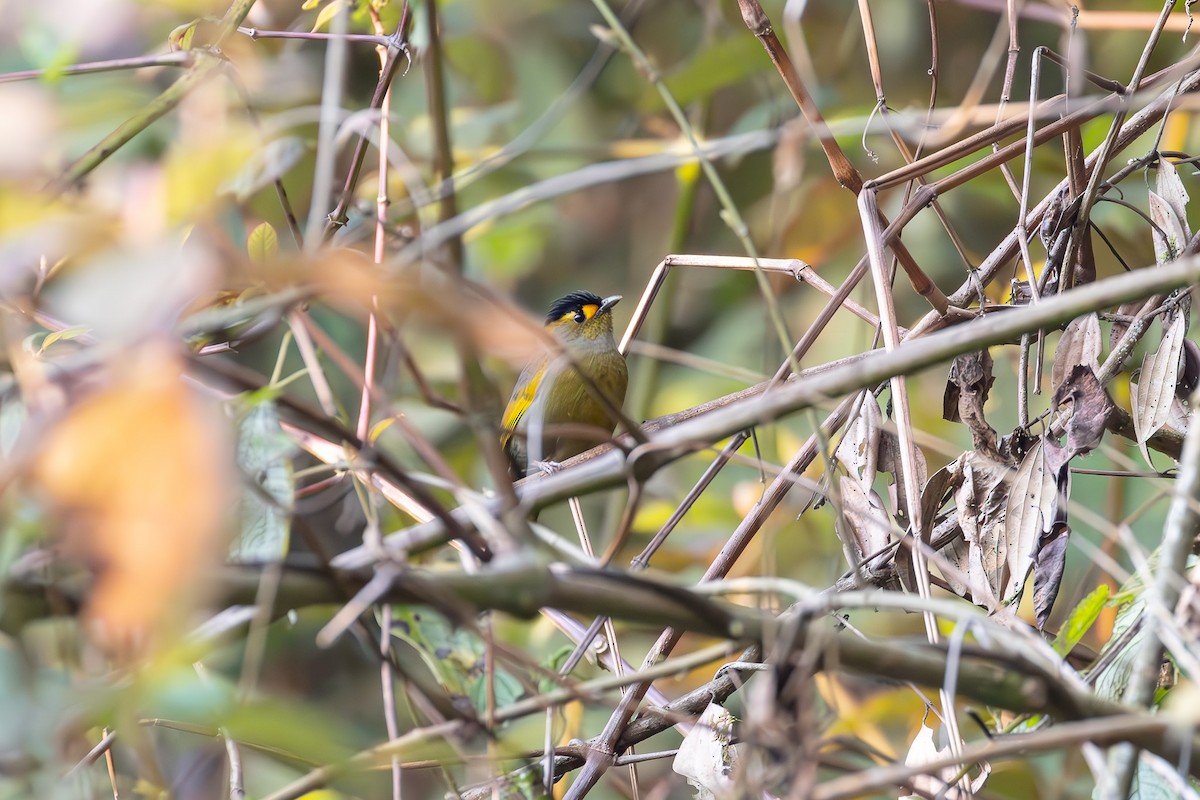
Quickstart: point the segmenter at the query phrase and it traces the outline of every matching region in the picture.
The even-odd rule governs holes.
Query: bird
[[[603,298],[589,291],[572,291],[552,303],[544,325],[561,345],[534,358],[520,374],[502,418],[501,444],[510,461],[512,476],[519,479],[533,468],[551,472],[557,464],[594,446],[614,430],[617,420],[591,392],[600,390],[615,410],[624,403],[628,380],[627,364],[614,339],[611,309],[623,298],[619,295]]]

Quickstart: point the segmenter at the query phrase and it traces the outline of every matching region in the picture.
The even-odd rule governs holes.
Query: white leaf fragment
[[[900,795],[898,800],[918,800],[922,797],[936,796],[950,800],[962,800],[966,794],[957,786],[950,786],[948,782],[954,779],[959,772],[959,768],[951,766],[912,778],[911,787],[921,794]],[[923,723],[911,744],[905,759],[905,766],[918,767],[935,762],[951,754],[949,747],[938,749],[934,739],[934,729]],[[972,794],[981,791],[990,775],[991,767],[989,763],[985,762],[979,766],[980,772],[970,782]],[[966,785],[964,777],[962,787]]]
[[[736,759],[736,750],[732,743],[734,718],[725,708],[715,703],[710,703],[681,745],[672,764],[673,771],[685,777],[697,791],[696,800],[715,800],[736,797],[733,775]]]

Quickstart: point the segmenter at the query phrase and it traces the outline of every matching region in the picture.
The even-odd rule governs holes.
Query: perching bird
[[[611,310],[622,297],[601,298],[591,292],[574,291],[557,300],[551,307],[545,321],[546,329],[558,339],[566,353],[548,352],[532,361],[521,374],[503,416],[501,444],[511,461],[515,477],[523,477],[531,466],[561,462],[598,444],[612,432],[617,421],[590,392],[580,371],[607,397],[613,407],[619,409],[624,401],[628,380],[627,364],[615,343]]]

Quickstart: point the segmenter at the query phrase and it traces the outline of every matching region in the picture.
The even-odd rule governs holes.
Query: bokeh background
[[[70,602],[31,621],[7,598],[0,666],[0,797],[108,796],[105,760],[73,768],[110,729],[119,732],[114,769],[123,794],[170,786],[179,798],[223,792],[223,730],[261,746],[243,752],[249,795],[263,797],[302,773],[385,740],[375,643],[354,630],[322,649],[313,640],[337,608],[312,606],[273,623],[258,642],[233,629],[199,647],[186,637],[211,611],[199,575],[222,560],[238,525],[226,507],[241,481],[232,388],[180,395],[179,381],[204,383],[164,341],[179,343],[181,321],[300,285],[316,287],[306,314],[361,369],[373,293],[389,338],[376,372],[384,412],[403,414],[468,487],[495,485],[464,415],[430,405],[415,374],[440,396],[463,399],[462,331],[475,328],[483,413],[497,413],[532,346],[521,325],[480,301],[423,314],[438,291],[428,274],[459,274],[539,319],[554,298],[574,288],[626,296],[615,316],[623,326],[657,265],[669,253],[746,255],[688,141],[691,134],[711,156],[762,257],[802,260],[836,286],[865,252],[854,195],[840,187],[785,87],[732,1],[650,0],[611,3],[654,68],[650,77],[618,46],[593,4],[571,0],[437,2],[440,58],[431,47],[428,3],[412,4],[411,57],[392,84],[387,187],[377,181],[378,120],[367,109],[379,75],[379,54],[370,43],[348,42],[331,161],[335,192],[344,179],[358,134],[373,139],[343,227],[325,250],[296,244],[272,179],[279,178],[302,229],[332,211],[336,192],[315,195],[329,41],[230,35],[220,46],[228,65],[71,187],[55,186],[64,169],[172,86],[181,73],[178,63],[73,75],[70,64],[163,56],[214,29],[228,5],[216,0],[0,0],[0,73],[40,70],[31,79],[0,83],[0,279],[7,360],[0,434],[6,460],[0,566],[30,575],[29,555],[64,548],[86,566],[131,561],[118,615],[140,605],[157,644],[129,663],[96,642]],[[842,1],[763,3],[842,148],[868,180],[905,164],[885,125],[925,153],[992,123],[999,110],[1009,38],[1001,0],[935,2],[939,44],[935,109],[931,110],[930,7],[911,0],[870,4],[887,97],[873,89],[859,9]],[[753,272],[678,268],[667,278],[630,356],[629,417],[642,421],[695,406],[769,378],[786,356]],[[654,575],[693,584],[776,472],[813,430],[816,417],[801,415],[760,427],[651,562]],[[1136,0],[1088,3],[1075,30],[1063,3],[1026,2],[1019,12],[1012,103],[1029,97],[1031,52],[1042,45],[1116,81],[1128,80],[1159,8]],[[1078,519],[1054,624],[1099,583],[1119,584],[1126,575],[1097,565],[1097,550],[1129,570],[1131,542],[1156,543],[1169,491],[1162,482],[1078,475],[1072,499],[1128,534]],[[959,242],[928,212],[906,227],[903,240],[942,290],[953,291],[1014,224],[1020,203],[997,170],[959,187],[940,204]],[[831,510],[802,485],[780,506],[734,572],[829,585],[846,569]],[[924,708],[915,692],[874,682],[821,676],[826,737],[851,736],[893,757],[905,753]],[[369,522],[386,533],[412,524],[402,512],[356,494],[348,479],[299,500],[291,552],[329,555],[359,545]],[[263,378],[294,377],[277,391],[311,406],[322,402],[287,326],[277,320],[217,357]],[[1091,781],[1076,753],[999,766],[990,787],[997,797],[1085,796]],[[913,377],[914,416],[931,473],[971,446],[966,428],[942,420],[943,366]],[[663,469],[646,486],[625,558],[646,543],[711,460],[702,452]],[[480,738],[430,749],[450,767],[405,772],[411,797],[432,797],[494,774],[487,762],[458,763],[489,750]],[[242,25],[264,31],[329,31],[343,0],[259,0]],[[1145,219],[1117,204],[1100,204],[1093,218],[1129,266],[1155,261]],[[800,365],[813,367],[873,348],[873,327],[842,311]],[[548,666],[568,642],[546,623],[496,617],[493,635]],[[775,274],[766,281],[795,342],[826,301],[811,286]],[[1002,433],[1016,426],[1015,348],[998,348],[989,420]],[[444,99],[461,239],[445,235],[436,97]],[[1190,53],[1186,16],[1176,12],[1148,62],[1152,72]],[[606,706],[571,704],[556,722],[564,738],[593,736],[608,716]],[[342,423],[353,427],[362,382],[323,359]],[[1030,197],[1041,197],[1063,177],[1062,146],[1056,142],[1036,151]],[[1189,98],[1163,129],[1160,149],[1188,153],[1196,146]],[[919,618],[858,613],[852,622],[867,634],[921,634]],[[613,530],[624,496],[587,497],[583,509],[601,542]],[[118,393],[64,433],[62,414],[93,383]],[[643,767],[644,797],[690,796],[661,762]],[[421,458],[395,427],[380,426],[376,447],[419,471]],[[428,635],[472,665],[483,651],[475,637],[446,629]],[[511,725],[497,749],[540,747],[540,717]],[[347,776],[337,791],[368,798],[388,791],[381,771]],[[153,547],[180,515],[198,520],[191,548]],[[901,324],[914,324],[929,307],[899,279],[895,293]],[[97,532],[58,512],[80,505],[116,515]],[[1141,461],[1134,446],[1115,440],[1089,467]],[[372,271],[379,194],[388,196],[383,265]],[[655,633],[631,627],[621,649],[636,665]],[[660,685],[670,696],[709,680],[717,664]],[[691,123],[682,131],[649,78],[660,77]],[[347,31],[372,32],[367,2],[350,4]],[[1112,118],[1101,117],[1080,130],[1087,152],[1102,140]],[[1063,92],[1062,70],[1046,64],[1037,96]],[[375,3],[379,25],[394,31],[405,4]],[[1097,649],[1111,631],[1112,611],[1104,613],[1085,642]],[[1096,248],[1101,278],[1124,268],[1108,248]],[[145,538],[111,508],[127,495]],[[277,242],[256,255],[252,234],[267,223]],[[448,569],[456,556],[440,550],[413,562]],[[540,521],[572,537],[565,507]],[[317,462],[284,447],[295,476]],[[163,497],[157,516],[144,517],[136,498]],[[598,789],[595,797],[625,796],[624,777]],[[990,152],[987,148],[931,174],[940,177]],[[1006,301],[1007,280],[987,287],[990,301]],[[872,309],[876,300],[866,282],[852,297]],[[401,724],[415,725],[422,711],[401,705]],[[246,679],[247,652],[258,648],[256,676]],[[900,191],[882,196],[885,211],[900,208]],[[408,660],[419,661],[420,643],[402,641]],[[1121,379],[1109,390],[1127,405]]]

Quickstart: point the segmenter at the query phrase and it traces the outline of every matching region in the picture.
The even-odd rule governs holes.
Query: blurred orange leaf
[[[102,641],[111,646],[139,644],[167,617],[177,617],[205,563],[219,557],[228,495],[224,479],[230,462],[228,441],[219,418],[202,407],[183,382],[181,358],[165,347],[150,344],[114,372],[110,386],[80,401],[49,434],[34,468],[34,477],[64,516],[67,548],[95,569],[98,577],[86,611]]]

